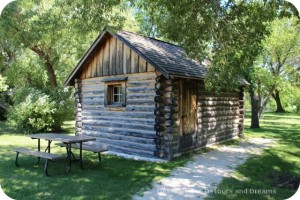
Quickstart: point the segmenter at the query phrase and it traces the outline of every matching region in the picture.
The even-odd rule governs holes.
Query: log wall
[[[209,144],[217,142],[231,138],[239,135],[240,115],[240,94],[237,92],[219,92],[221,93],[208,92],[205,90],[203,82],[199,82],[198,87],[198,105],[197,116],[198,120],[197,127],[197,137],[195,146],[205,146]]]
[[[182,135],[182,128],[180,112],[178,109],[173,109],[171,113],[171,121],[170,123],[172,132],[166,134],[168,138],[172,138],[172,143],[169,142],[169,151],[165,146],[164,151],[167,157],[168,152],[172,151],[172,158],[184,152],[191,150],[224,140],[232,138],[236,136],[242,136],[243,132],[244,113],[243,88],[238,92],[222,92],[218,93],[205,91],[204,82],[199,80],[197,83],[197,111],[196,128],[195,133],[192,133],[188,136]],[[173,88],[171,96],[173,101],[171,107],[176,106],[181,103],[178,101],[180,92],[178,90],[178,84],[181,79],[174,79],[172,82]],[[183,149],[182,150],[178,144],[184,138],[188,138],[192,141],[190,147]]]
[[[82,86],[81,81],[80,79],[76,79],[75,82],[75,95],[74,93],[76,107],[75,118],[75,129],[76,135],[81,135],[82,133]]]
[[[154,112],[155,116],[155,124],[154,128],[156,132],[155,145],[156,143],[156,149],[154,153],[155,157],[164,158],[168,160],[172,159],[174,154],[178,152],[179,138],[177,134],[173,134],[178,132],[178,126],[176,113],[178,113],[178,97],[174,95],[174,91],[178,91],[178,83],[172,80],[168,80],[161,75],[156,77],[156,83],[155,85],[156,95],[154,99],[156,108]]]
[[[157,137],[154,130],[155,120],[154,115],[155,105],[154,101],[155,93],[155,80],[156,76],[155,72],[121,75],[121,77],[128,77],[126,84],[126,107],[116,107],[104,106],[104,88],[105,82],[101,81],[108,77],[102,77],[90,78],[81,80],[81,89],[82,99],[81,103],[82,107],[81,118],[82,128],[81,132],[82,134],[96,137],[98,142],[104,143],[108,145],[110,150],[112,151],[148,157],[154,157],[155,144],[153,140]]]

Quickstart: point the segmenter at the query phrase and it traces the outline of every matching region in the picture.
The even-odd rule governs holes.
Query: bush
[[[26,133],[33,133],[45,131],[59,131],[63,122],[67,119],[73,114],[72,110],[74,106],[71,96],[71,91],[59,89],[50,91],[48,94],[46,92],[35,89],[28,89],[21,90],[23,89],[16,90],[15,98],[14,105],[8,115],[8,121],[10,126],[21,132]],[[22,96],[25,96],[22,101]]]

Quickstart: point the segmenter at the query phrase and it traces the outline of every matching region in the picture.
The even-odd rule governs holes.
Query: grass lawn
[[[133,194],[138,194],[150,187],[153,180],[157,180],[169,175],[171,171],[177,167],[185,164],[191,157],[185,156],[172,162],[166,163],[153,163],[141,161],[128,160],[113,156],[105,155],[101,166],[97,166],[97,155],[89,152],[84,152],[84,156],[85,160],[84,165],[88,169],[82,170],[76,162],[73,166],[70,174],[65,173],[66,162],[62,161],[58,161],[55,163],[50,163],[49,172],[53,176],[49,178],[44,176],[43,169],[43,160],[39,165],[35,165],[36,158],[21,155],[19,160],[20,168],[18,168],[14,165],[15,153],[11,151],[11,147],[22,146],[30,148],[36,147],[36,141],[19,134],[16,134],[11,130],[2,122],[0,122],[0,184],[7,195],[14,199],[20,200],[25,199],[94,199],[131,199]],[[245,133],[245,137],[263,137],[276,139],[279,144],[265,151],[261,156],[248,159],[245,163],[237,168],[235,174],[234,178],[225,178],[216,191],[224,192],[221,194],[214,193],[207,199],[284,199],[293,195],[296,190],[292,181],[297,182],[300,176],[300,115],[286,114],[282,115],[269,113],[264,115],[261,121],[261,129],[254,130],[246,128]],[[69,122],[65,126],[65,128],[70,134],[73,130],[73,122]],[[52,150],[57,153],[64,153],[65,149],[57,147]],[[250,120],[247,117],[245,126],[249,127]],[[228,145],[236,145],[236,141],[227,142]],[[264,192],[268,194],[253,194],[254,192],[258,193]]]
[[[19,200],[52,199],[90,199],[131,199],[132,195],[141,193],[143,189],[150,188],[153,180],[157,180],[170,174],[173,169],[184,164],[189,160],[188,156],[177,159],[173,162],[165,163],[153,163],[141,161],[128,160],[114,156],[104,155],[102,165],[98,166],[97,154],[84,152],[84,165],[87,169],[81,170],[78,163],[73,164],[71,173],[65,173],[66,161],[58,161],[49,164],[49,173],[53,176],[49,178],[44,175],[43,170],[44,160],[41,160],[40,164],[35,165],[36,158],[20,154],[19,163],[22,167],[18,168],[14,165],[15,153],[10,149],[16,146],[22,146],[32,148],[37,146],[37,142],[22,135],[15,134],[2,122],[0,122],[0,184],[2,188],[9,197]],[[56,147],[51,150],[56,153],[65,153],[64,148]],[[68,122],[66,129],[71,133],[73,124]]]
[[[289,198],[295,193],[298,188],[300,180],[300,115],[290,114],[291,113],[282,114],[266,113],[261,120],[261,129],[249,129],[250,123],[249,117],[247,117],[245,125],[245,134],[246,138],[254,137],[273,138],[277,140],[278,144],[271,148],[264,151],[262,155],[257,157],[253,157],[249,159],[243,164],[236,169],[234,178],[225,178],[218,187],[207,199],[256,199],[263,200],[276,199],[280,200]]]

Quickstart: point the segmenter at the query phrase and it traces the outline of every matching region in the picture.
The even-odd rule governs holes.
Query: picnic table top
[[[83,142],[92,141],[96,140],[96,138],[88,136],[83,136],[77,135],[79,136],[73,136],[64,134],[54,133],[41,133],[37,134],[32,134],[27,136],[30,137],[33,139],[42,139],[54,141],[58,141],[66,143],[74,143]]]

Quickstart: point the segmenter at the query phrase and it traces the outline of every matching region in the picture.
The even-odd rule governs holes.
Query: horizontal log
[[[220,92],[219,93],[213,92],[204,91],[198,90],[198,94],[200,98],[201,96],[210,97],[229,97],[234,98],[232,97],[239,98],[239,94],[238,93],[234,93]]]
[[[155,129],[153,129],[153,125],[150,125],[138,123],[139,124],[131,123],[123,123],[119,121],[113,120],[110,121],[106,120],[87,120],[83,119],[82,122],[83,126],[93,126],[108,127],[112,127],[129,129],[146,130],[147,130],[151,131]]]
[[[92,116],[92,117],[95,116],[114,117],[131,118],[151,119],[154,120],[154,117],[153,112],[142,112],[136,111],[126,112],[114,112],[103,110],[105,111],[93,110],[88,111],[84,110],[83,113],[83,114],[85,117]]]
[[[166,98],[172,98],[176,97],[174,93],[172,92],[165,92],[163,97]]]
[[[151,87],[127,87],[127,93],[154,93],[155,91],[155,89]]]
[[[226,121],[234,121],[234,120],[238,121],[239,117],[236,115],[232,115],[230,116],[226,116],[210,117],[202,117],[197,119],[197,121],[199,124],[204,123],[211,122]]]
[[[146,105],[148,106],[142,105],[127,105],[126,107],[126,111],[152,111],[152,113],[155,109],[154,103],[153,105]]]
[[[198,96],[198,101],[239,101],[239,98],[235,97],[221,97],[223,96],[217,97],[202,96]]]
[[[149,99],[153,100],[156,95],[155,93],[145,93],[141,94],[131,93],[132,94],[127,94],[126,96],[127,100],[130,99]]]
[[[164,109],[165,105],[162,103],[155,103],[155,108],[158,109]]]
[[[199,103],[199,100],[197,104],[198,108],[200,105],[201,107],[204,106],[239,106],[239,102],[237,101],[200,101]]]
[[[200,128],[200,127],[213,126],[225,124],[237,124],[239,123],[239,119],[233,119],[229,120],[223,120],[213,121],[209,121],[200,123],[199,122],[197,126]]]
[[[147,151],[139,149],[135,149],[128,147],[124,147],[111,144],[108,144],[109,151],[115,152],[118,153],[122,153],[130,155],[145,156],[143,157],[155,158],[153,154],[154,151]]]
[[[97,95],[95,94],[99,95],[104,94],[104,90],[99,89],[97,90],[89,90],[91,91],[87,90],[82,91],[82,95],[84,96],[91,95]]]
[[[96,110],[99,111],[104,111],[107,109],[103,106],[105,105],[83,105],[83,110],[88,111]]]
[[[230,107],[226,106],[228,107],[220,106],[215,106],[211,107],[198,107],[198,113],[204,111],[217,111],[221,110],[225,111],[223,110],[227,111],[225,110],[230,111],[235,111],[239,110],[239,107],[235,106],[234,107]]]
[[[81,90],[84,91],[89,91],[100,90],[104,91],[104,84],[103,83],[100,85],[101,84],[97,85],[86,85],[82,86]]]
[[[82,108],[82,103],[81,102],[76,104],[75,103],[76,108]]]
[[[199,130],[198,129],[197,134],[199,138],[201,135],[207,135],[218,134],[220,132],[224,132],[229,133],[234,132],[238,130],[238,127],[221,127],[223,128],[215,129],[216,130],[210,129],[205,129]]]
[[[166,156],[164,150],[155,150],[154,152],[154,156],[160,158],[164,158]]]
[[[234,129],[230,130],[227,130],[222,132],[214,133],[216,134],[204,135],[198,136],[197,141],[206,141],[211,138],[216,138],[225,137],[227,140],[227,138],[231,138],[237,136],[238,134],[238,129]]]
[[[238,110],[233,111],[229,110],[230,111],[226,110],[217,110],[213,111],[206,111],[198,112],[197,115],[198,118],[208,117],[212,117],[227,116],[238,116]]]
[[[196,145],[199,146],[206,146],[206,145],[215,143],[220,142],[225,140],[230,139],[237,136],[238,134],[238,132],[231,132],[233,133],[219,136],[212,136],[206,139],[198,140],[197,139]]]
[[[127,99],[127,105],[140,105],[153,106],[154,104],[154,100],[152,99]]]
[[[148,151],[153,152],[155,149],[155,144],[145,144],[134,142],[125,141],[121,140],[116,140],[101,138],[97,138],[99,142],[101,142],[103,144],[107,144],[108,146],[112,145],[121,147],[130,148],[138,150]]]
[[[133,142],[143,144],[150,144],[154,145],[153,139],[148,138],[136,137],[128,136],[117,134],[106,133],[102,132],[88,131],[84,131],[84,134],[89,136],[102,138],[106,139],[119,140]]]
[[[104,99],[104,95],[99,96],[101,95],[95,95],[93,96],[83,96],[81,100],[83,101],[85,100],[89,101],[87,100],[103,100]]]
[[[104,100],[96,100],[98,101],[94,100],[82,100],[82,103],[83,107],[91,105],[95,105],[104,106]]]
[[[140,137],[145,138],[150,138],[154,139],[156,137],[156,133],[153,129],[153,131],[142,130],[132,129],[127,129],[115,127],[107,127],[91,126],[87,126],[87,125],[83,127],[83,132],[94,131],[98,132],[102,132],[116,134],[128,136]]]
[[[156,118],[155,116],[155,123],[162,124],[166,122],[166,118],[164,117],[157,116]]]
[[[161,116],[161,117],[166,115],[167,114],[171,112],[170,110],[166,109],[155,109],[154,111],[154,115],[157,116]]]
[[[131,81],[127,82],[127,87],[150,87],[155,88],[155,81],[153,80],[146,80],[142,81]]]
[[[147,117],[143,118],[139,118],[129,117],[118,115],[104,115],[100,116],[96,115],[88,116],[86,115],[82,117],[82,120],[97,120],[106,121],[104,120],[111,121],[116,121],[122,123],[129,123],[140,124],[144,124],[153,126],[153,125],[155,122],[156,121],[152,118]]]

